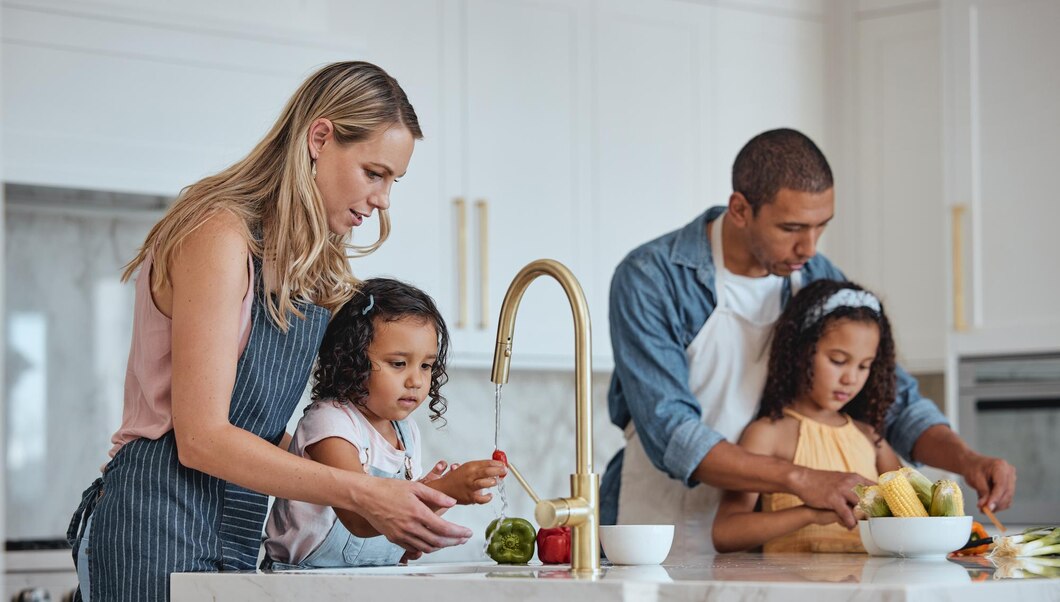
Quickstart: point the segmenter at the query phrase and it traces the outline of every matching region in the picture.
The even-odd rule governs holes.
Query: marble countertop
[[[562,566],[500,566],[493,563],[414,564],[407,566],[307,571],[173,574],[171,590],[173,602],[212,600],[396,600],[418,598],[438,602],[449,600],[574,600],[592,602],[599,600],[750,600],[761,601],[807,599],[826,602],[843,600],[996,602],[998,598],[1060,601],[1060,578],[1037,578],[1034,565],[995,565],[981,556],[957,560],[886,558],[837,554],[735,554],[700,557],[660,566],[605,566],[599,575],[575,578]]]

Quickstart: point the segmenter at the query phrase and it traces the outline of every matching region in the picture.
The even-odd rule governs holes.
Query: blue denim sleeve
[[[688,386],[688,368],[685,350],[680,338],[681,323],[676,296],[666,292],[666,278],[648,257],[631,257],[618,267],[612,281],[610,296],[610,323],[615,365],[614,377],[619,382],[618,403],[624,401],[646,454],[655,467],[690,487],[698,483],[690,476],[710,449],[725,438],[702,423],[700,405]]]
[[[919,437],[930,427],[941,424],[949,426],[949,423],[933,401],[921,396],[916,379],[899,366],[896,366],[896,374],[898,379],[896,400],[889,411],[884,425],[885,437],[897,453],[905,459],[918,465],[921,465],[912,458],[912,450]]]

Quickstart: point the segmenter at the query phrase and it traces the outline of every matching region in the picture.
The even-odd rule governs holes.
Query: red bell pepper
[[[571,562],[571,527],[558,527],[557,528],[539,529],[537,536],[538,559],[544,564],[565,564]]]
[[[505,453],[497,448],[492,455],[492,459],[495,461],[500,461],[506,466],[508,465],[508,461]]]

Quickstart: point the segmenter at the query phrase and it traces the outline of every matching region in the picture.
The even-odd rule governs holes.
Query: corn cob
[[[911,467],[903,466],[899,470],[911,484],[919,500],[924,507],[928,508],[931,504],[933,492],[933,484],[929,479],[919,472]]]
[[[855,491],[859,497],[859,506],[868,517],[887,517],[892,515],[880,490],[878,485],[869,486],[859,485],[855,487]]]
[[[935,483],[932,500],[929,505],[929,514],[932,516],[964,516],[963,501],[963,495],[957,483],[951,480],[940,480]]]
[[[899,517],[927,517],[928,513],[918,498],[914,489],[906,477],[899,471],[891,471],[880,476],[879,486],[887,504],[894,516]]]

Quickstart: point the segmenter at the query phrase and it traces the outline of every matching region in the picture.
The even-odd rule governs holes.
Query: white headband
[[[881,305],[877,297],[868,291],[845,288],[836,292],[821,304],[815,307],[809,312],[803,324],[803,330],[807,329],[829,314],[842,307],[857,308],[865,307],[880,315]]]

